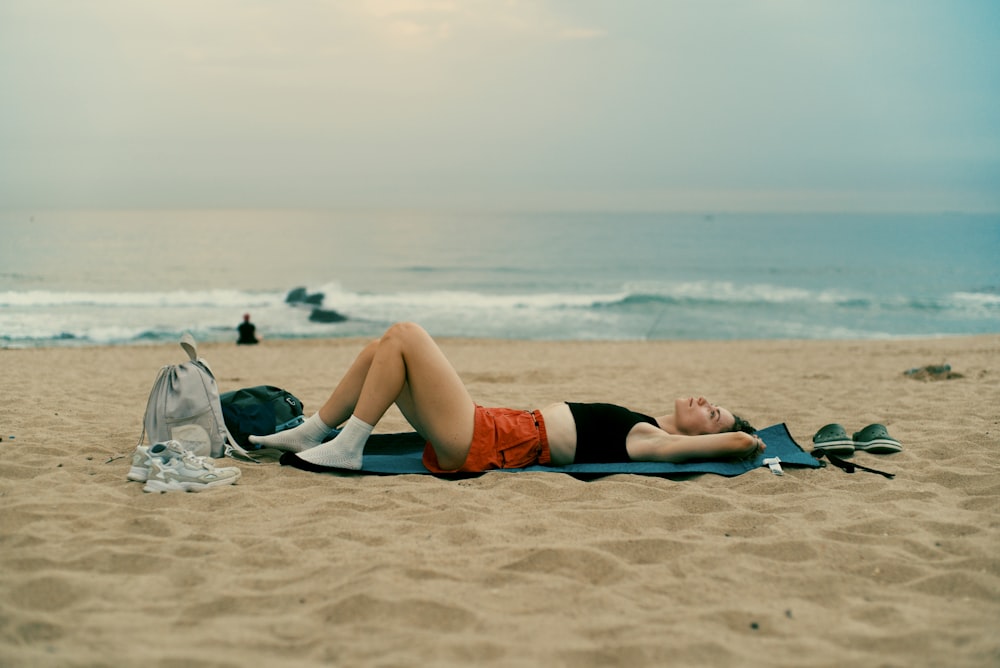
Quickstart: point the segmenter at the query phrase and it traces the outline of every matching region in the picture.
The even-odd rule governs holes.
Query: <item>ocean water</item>
[[[0,212],[0,347],[130,344],[174,340],[187,330],[203,341],[235,340],[235,328],[248,312],[265,339],[376,335],[394,321],[417,320],[434,335],[559,340],[584,339],[868,339],[1000,332],[1000,215],[526,214],[282,211]],[[311,307],[285,303],[289,291],[300,286],[323,297],[322,306],[348,318],[339,324],[310,321]]]

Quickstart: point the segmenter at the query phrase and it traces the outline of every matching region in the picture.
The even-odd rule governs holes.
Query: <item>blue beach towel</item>
[[[763,466],[765,458],[779,457],[783,466],[818,468],[824,465],[806,452],[795,442],[783,422],[758,431],[757,434],[767,445],[765,453],[752,460],[698,461],[681,463],[645,462],[633,462],[598,464],[574,464],[557,467],[536,465],[520,469],[499,469],[504,472],[544,471],[568,474],[587,479],[616,474],[631,474],[661,476],[679,476],[708,473],[713,473],[724,476],[735,476]],[[432,474],[422,464],[424,441],[416,432],[372,435],[366,445],[361,473],[388,475],[397,474]],[[458,473],[438,475],[442,477],[463,477],[478,476],[482,473]]]

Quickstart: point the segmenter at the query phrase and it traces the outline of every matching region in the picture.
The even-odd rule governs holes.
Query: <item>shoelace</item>
[[[190,468],[195,469],[214,470],[214,464],[209,461],[204,457],[195,455],[188,450],[183,456],[183,462]]]

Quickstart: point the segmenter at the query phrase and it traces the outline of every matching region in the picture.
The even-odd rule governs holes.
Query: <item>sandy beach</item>
[[[905,449],[894,455],[855,454],[853,461],[896,474],[895,479],[830,467],[773,475],[765,468],[733,478],[705,475],[677,480],[619,474],[586,483],[563,474],[495,472],[458,482],[421,475],[386,477],[305,473],[270,462],[243,465],[239,484],[195,494],[149,494],[125,479],[152,383],[160,366],[185,359],[179,345],[0,350],[0,665],[7,666],[450,666],[991,666],[1000,662],[1000,335],[925,340],[681,342],[542,342],[446,339],[442,346],[480,404],[532,408],[557,400],[613,401],[647,413],[664,412],[676,397],[701,394],[745,416],[760,428],[783,421],[805,450],[818,427],[838,421],[852,433],[873,422],[884,423]],[[259,347],[201,346],[224,391],[265,383],[289,389],[314,413],[361,346],[358,340],[266,341]],[[960,377],[938,381],[909,378],[906,369],[947,362]],[[406,430],[400,414],[391,411],[376,431]]]

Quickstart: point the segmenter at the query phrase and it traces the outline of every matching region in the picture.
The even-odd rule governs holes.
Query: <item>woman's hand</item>
[[[755,434],[748,434],[744,432],[739,432],[748,437],[748,442],[745,453],[743,457],[747,459],[752,459],[762,454],[766,448],[766,445],[760,437]]]

